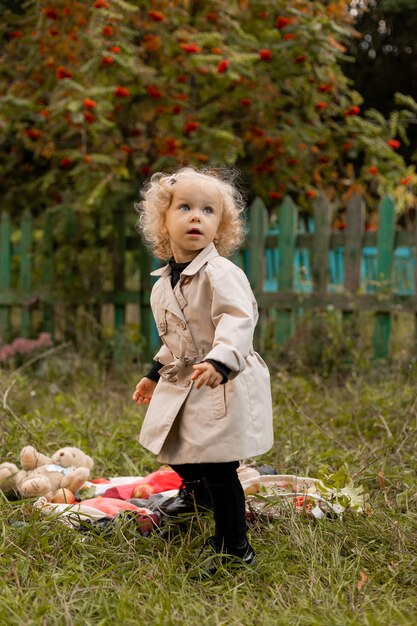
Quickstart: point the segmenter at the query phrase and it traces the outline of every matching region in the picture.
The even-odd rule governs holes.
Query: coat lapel
[[[177,286],[178,292],[177,291],[178,299],[171,285],[170,274],[170,267],[167,265],[150,273],[153,276],[159,276],[162,283],[159,304],[172,313],[180,319],[186,321],[182,311],[185,307],[187,303],[183,297],[179,288],[180,282]],[[211,243],[198,254],[189,265],[183,270],[182,275],[187,276],[192,276],[196,274],[208,260],[219,255],[213,243]]]
[[[181,320],[186,321],[184,316],[180,305],[178,301],[172,288],[171,284],[170,275],[161,277],[163,283],[161,291],[161,298],[159,302],[160,306],[164,308],[169,311]]]
[[[187,276],[191,276],[195,274],[211,259],[215,257],[220,256],[216,249],[213,243],[211,243],[198,254],[188,266],[183,270],[182,275]]]

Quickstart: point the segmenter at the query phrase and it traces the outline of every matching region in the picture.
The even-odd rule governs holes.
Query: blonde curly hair
[[[136,226],[153,255],[159,259],[168,260],[172,255],[168,234],[165,227],[165,215],[171,203],[173,195],[172,183],[192,177],[207,177],[212,181],[216,181],[223,200],[222,216],[215,242],[216,247],[220,255],[228,257],[241,245],[244,239],[244,224],[243,213],[245,209],[244,197],[235,184],[238,174],[236,170],[209,168],[197,169],[186,165],[170,175],[160,172],[154,174],[144,186],[140,193],[142,200],[134,205],[140,214]]]

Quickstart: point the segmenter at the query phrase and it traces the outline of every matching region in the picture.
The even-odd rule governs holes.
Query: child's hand
[[[205,362],[193,365],[194,372],[190,380],[197,380],[195,386],[198,390],[203,384],[212,388],[216,388],[223,381],[223,377],[216,369],[211,363]]]
[[[149,404],[150,401],[157,384],[156,382],[144,376],[139,382],[136,387],[135,391],[131,399],[137,404]]]

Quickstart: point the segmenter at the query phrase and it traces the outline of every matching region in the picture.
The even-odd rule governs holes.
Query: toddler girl
[[[139,439],[143,446],[157,455],[159,461],[170,465],[184,480],[179,495],[161,505],[162,512],[170,517],[204,508],[212,508],[215,522],[215,535],[207,540],[216,552],[248,564],[254,563],[255,554],[247,539],[244,493],[237,475],[239,460],[266,452],[273,444],[271,395],[268,368],[252,347],[253,335],[258,316],[256,302],[245,274],[227,258],[243,241],[243,199],[236,187],[213,170],[197,170],[186,166],[172,175],[154,174],[143,190],[138,226],[155,257],[169,261],[166,266],[151,273],[159,278],[152,290],[151,304],[162,346],[154,358],[156,365],[137,385],[132,399],[138,404],[149,404]]]

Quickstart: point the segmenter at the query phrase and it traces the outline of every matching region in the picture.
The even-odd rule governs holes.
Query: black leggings
[[[238,461],[231,462],[170,465],[178,473],[185,482],[201,481],[207,486],[212,500],[215,525],[215,537],[226,548],[232,549],[246,545],[246,520],[244,492],[236,472],[239,465]]]

